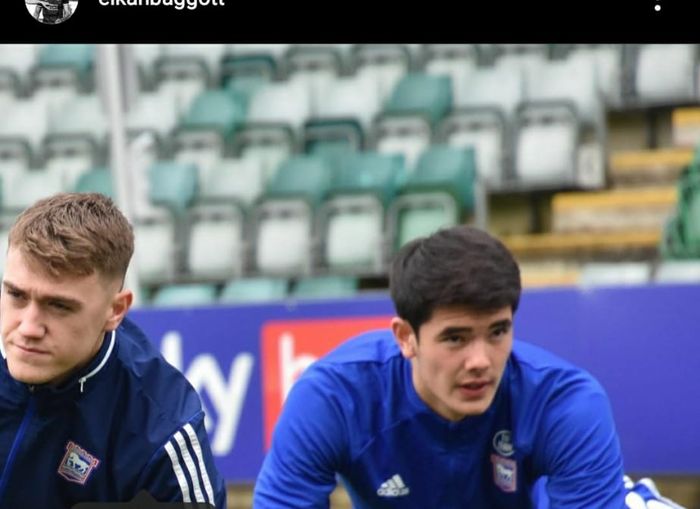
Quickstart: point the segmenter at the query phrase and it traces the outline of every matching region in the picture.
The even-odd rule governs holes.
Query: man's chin
[[[28,368],[25,366],[15,366],[13,367],[11,363],[8,363],[8,369],[12,378],[19,382],[31,385],[39,385],[47,383],[51,378],[46,375],[45,371],[40,373],[35,369]]]

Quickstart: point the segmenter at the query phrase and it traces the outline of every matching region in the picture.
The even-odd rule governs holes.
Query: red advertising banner
[[[356,335],[369,330],[389,327],[391,316],[376,317],[312,319],[286,321],[268,321],[263,325],[261,338],[264,427],[265,449],[269,448],[272,432],[285,398],[294,382],[310,364],[344,341]]]

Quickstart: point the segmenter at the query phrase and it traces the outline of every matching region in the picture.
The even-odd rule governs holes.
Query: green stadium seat
[[[413,168],[418,156],[432,144],[433,130],[450,108],[452,100],[450,77],[409,73],[396,86],[383,111],[374,121],[374,136],[376,149],[383,153],[399,153],[404,155],[409,171]]]
[[[282,163],[276,173],[267,185],[262,199],[283,198],[301,198],[309,202],[313,206],[317,205],[324,197],[334,180],[334,174],[333,169],[324,158],[311,155],[298,155],[290,158]]]
[[[283,300],[287,297],[289,284],[287,279],[278,278],[255,277],[257,278],[249,278],[235,279],[227,283],[222,290],[219,300],[220,303],[236,304],[263,303]]]
[[[358,289],[359,283],[357,278],[346,276],[317,276],[315,277],[301,278],[296,282],[291,291],[290,296],[299,299],[327,299],[353,297],[358,293]]]
[[[40,49],[35,67],[32,72],[32,81],[37,88],[55,87],[58,82],[78,90],[86,91],[91,89],[94,84],[93,75],[93,69],[96,58],[96,44],[47,44]]]
[[[253,264],[256,270],[265,275],[289,276],[310,271],[315,263],[313,239],[314,231],[314,216],[317,208],[325,196],[334,178],[333,169],[323,158],[306,155],[299,155],[291,158],[282,163],[276,174],[272,178],[251,214],[252,231],[255,239],[253,243],[254,247]]]
[[[115,200],[116,196],[114,192],[111,171],[106,167],[98,167],[85,172],[79,176],[76,182],[75,189],[76,192],[95,192],[103,194]]]
[[[452,103],[451,80],[449,76],[414,73],[409,73],[400,80],[393,91],[383,111],[383,115],[408,115],[419,114],[425,116],[432,126],[444,117],[451,107]]]
[[[449,226],[460,223],[465,215],[473,212],[475,203],[474,194],[475,190],[476,168],[474,152],[471,148],[460,149],[442,145],[435,145],[422,154],[413,173],[408,176],[397,197],[389,208],[388,217],[388,233],[393,249],[397,249],[413,238],[427,235],[444,226]]]
[[[156,307],[194,307],[215,305],[218,299],[216,286],[212,284],[175,284],[163,286],[158,289],[152,299],[151,304]]]
[[[386,257],[386,248],[384,240],[384,218],[386,209],[397,189],[405,177],[405,169],[402,156],[382,154],[371,152],[363,152],[348,156],[341,167],[319,214],[319,233],[321,240],[321,263],[334,272],[338,271],[358,273],[377,274],[383,270]],[[359,237],[364,242],[356,242]]]
[[[232,91],[226,90],[207,90],[196,96],[184,117],[171,136],[175,161],[184,162],[190,162],[196,164],[199,169],[200,185],[204,183],[207,174],[224,156],[227,150],[228,141],[239,126],[243,124],[246,114],[245,99]]]
[[[175,213],[184,212],[192,203],[196,197],[198,185],[198,173],[196,165],[167,161],[157,161],[148,168],[149,192],[149,200],[156,205],[164,206]]]

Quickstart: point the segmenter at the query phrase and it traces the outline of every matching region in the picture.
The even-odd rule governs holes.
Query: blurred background
[[[498,235],[520,260],[525,290],[563,288],[583,292],[600,287],[647,288],[657,285],[697,286],[700,282],[700,140],[699,44],[125,44],[25,44],[0,46],[0,256],[5,257],[8,230],[16,214],[41,197],[61,191],[97,191],[113,196],[134,224],[137,250],[128,278],[137,292],[137,309],[172,312],[296,302],[300,299],[330,300],[386,297],[388,262],[405,242],[449,224],[471,223]],[[700,467],[691,472],[654,475],[663,492],[690,507],[700,507]],[[231,479],[231,507],[249,507],[251,483]],[[349,507],[341,489],[334,496],[334,507]]]

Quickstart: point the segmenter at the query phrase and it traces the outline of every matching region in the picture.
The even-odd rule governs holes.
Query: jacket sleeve
[[[140,476],[138,491],[145,490],[156,500],[162,502],[208,503],[217,509],[226,509],[226,490],[224,481],[215,465],[204,423],[204,412],[199,412],[195,417],[174,432],[169,438],[155,453]]]
[[[330,386],[331,382],[321,370],[308,371],[296,382],[290,391],[276,425],[270,449],[265,458],[254,487],[253,507],[257,509],[276,508],[329,508],[329,495],[336,486],[336,475],[342,463],[347,441],[346,425],[336,391]]]
[[[566,384],[559,389],[549,405],[536,445],[535,462],[540,473],[546,477],[545,500],[537,506],[555,509],[619,509],[624,507],[623,465],[621,451],[609,401],[602,387],[592,377]]]

